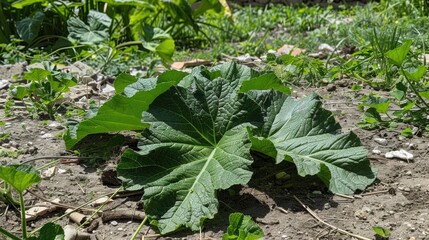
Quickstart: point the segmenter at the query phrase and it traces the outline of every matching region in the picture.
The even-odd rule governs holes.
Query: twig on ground
[[[391,189],[387,189],[385,190],[376,191],[372,192],[365,193],[359,194],[362,196],[376,195],[379,194],[389,193],[393,190]]]
[[[2,215],[7,216],[7,213],[9,209],[9,204],[6,204],[6,208],[3,214],[0,215],[0,216],[4,216]]]
[[[56,206],[67,209],[74,209],[74,211],[77,210],[76,206],[66,205],[68,204],[57,203],[41,195],[40,195],[29,189],[26,190],[34,196],[46,202],[48,202]],[[86,211],[93,212],[97,210],[95,209],[89,208],[85,208],[81,207],[83,208],[78,208],[84,211]]]
[[[345,194],[334,193],[334,195],[345,198],[354,200],[356,198],[354,196],[344,195]]]
[[[156,238],[158,238],[162,236],[159,234],[152,234],[150,235],[144,235],[142,236],[142,240]]]
[[[275,209],[276,209],[283,213],[288,214],[288,211],[281,207],[276,206]]]
[[[142,190],[138,191],[130,191],[132,192],[128,191],[120,192],[116,195],[112,197],[114,198],[112,199],[121,198],[132,196],[141,195],[145,192]]]
[[[329,227],[327,227],[323,229],[315,236],[315,240],[316,238],[317,240],[330,234],[331,230]],[[328,231],[325,233],[323,232]]]
[[[95,219],[94,219],[90,222],[89,226],[84,230],[89,233],[93,233],[95,229],[97,229],[99,225],[99,219],[97,218]]]
[[[84,195],[85,194],[87,193],[85,191],[79,183],[77,183],[78,186]]]
[[[293,196],[294,198],[310,215],[321,223],[329,227],[334,230],[352,237],[362,240],[370,240],[372,239],[368,238],[351,233],[347,231],[334,226],[326,222],[319,217],[318,216],[315,212],[308,207],[300,200],[294,195]]]
[[[38,157],[26,160],[21,163],[22,164],[24,164],[39,160],[43,160],[43,159],[47,160],[54,159],[91,159],[96,157],[88,157],[70,156],[41,156],[43,157]]]
[[[102,221],[105,222],[112,220],[124,219],[131,220],[137,220],[142,221],[145,217],[145,213],[141,211],[126,209],[118,209],[114,211],[109,211],[103,212],[102,217]]]

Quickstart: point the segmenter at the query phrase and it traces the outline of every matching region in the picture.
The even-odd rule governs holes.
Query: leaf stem
[[[1,226],[0,228],[0,234],[2,234],[9,238],[13,239],[14,240],[20,240],[20,238],[14,235],[5,229],[4,230]]]
[[[403,69],[403,67],[401,67],[401,71],[402,75],[403,75],[410,86],[412,90],[422,102],[428,109],[429,111],[429,104],[424,100],[422,96],[420,96],[420,95],[415,87],[405,73]]]
[[[25,240],[27,239],[27,229],[26,222],[25,209],[23,193],[19,191],[18,190],[19,195],[20,205],[21,215],[21,219],[22,235],[22,239]]]
[[[142,221],[140,225],[139,225],[137,229],[134,233],[130,240],[134,240],[138,237],[137,236],[148,219],[148,216],[146,216]]]

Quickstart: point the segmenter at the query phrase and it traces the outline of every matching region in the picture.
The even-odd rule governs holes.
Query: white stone
[[[388,143],[387,139],[381,138],[374,138],[374,141],[381,145],[386,146]]]
[[[41,138],[44,139],[51,139],[55,137],[50,133],[46,133],[42,135]]]
[[[400,149],[400,150],[388,152],[385,155],[386,158],[398,158],[404,160],[413,160],[414,156],[414,155],[410,153],[403,149]]]
[[[379,149],[373,149],[372,152],[373,153],[378,155],[382,153],[381,152]]]

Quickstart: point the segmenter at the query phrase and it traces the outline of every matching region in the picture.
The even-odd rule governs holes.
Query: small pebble
[[[387,139],[383,138],[374,138],[374,141],[381,145],[385,146],[389,144],[388,143]]]
[[[326,210],[331,208],[331,205],[329,203],[325,203],[324,206],[325,211]]]
[[[328,92],[331,92],[336,90],[336,86],[333,84],[328,84],[326,89],[327,89]]]
[[[407,144],[406,142],[403,146],[408,149],[412,149],[412,150],[416,149],[415,145],[412,143],[407,142]]]
[[[361,210],[357,210],[356,212],[355,210],[354,216],[358,219],[362,220],[366,220],[369,214],[368,213]]]
[[[14,142],[13,140],[9,142],[9,144],[11,147],[18,148],[19,146],[19,145],[15,140]]]
[[[419,130],[419,128],[417,127],[413,127],[412,132],[413,135],[417,135],[416,134]]]
[[[60,123],[56,122],[53,122],[48,125],[48,126],[55,129],[59,129],[59,130],[64,128]]]
[[[368,207],[364,206],[363,208],[362,206],[362,211],[367,213],[371,213],[373,211]]]
[[[116,221],[112,221],[109,223],[113,226],[117,226],[118,224],[118,222]]]
[[[50,133],[46,133],[42,135],[41,138],[44,139],[52,139],[54,136]]]
[[[36,154],[38,150],[38,148],[33,146],[30,146],[27,150],[26,152],[29,154]]]
[[[321,191],[315,190],[317,191],[313,191],[312,194],[316,195],[320,195],[323,193]]]
[[[407,171],[405,174],[405,175],[410,176],[412,175],[412,172],[411,171]]]
[[[382,153],[381,152],[379,149],[373,149],[372,152],[373,153],[378,155]]]

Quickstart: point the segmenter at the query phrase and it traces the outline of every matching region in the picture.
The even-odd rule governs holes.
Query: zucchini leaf
[[[363,189],[375,180],[375,172],[370,166],[366,151],[354,133],[341,133],[341,129],[331,113],[323,108],[318,96],[314,95],[298,100],[288,97],[290,89],[284,86],[274,75],[253,70],[245,66],[234,63],[227,63],[209,69],[202,67],[194,68],[189,75],[175,71],[169,71],[154,79],[139,80],[125,79],[131,84],[126,87],[118,83],[118,94],[85,120],[69,129],[66,141],[68,147],[72,146],[78,141],[89,134],[110,132],[124,130],[142,130],[141,137],[137,150],[128,149],[123,155],[117,169],[118,175],[127,190],[144,189],[143,200],[146,214],[163,235],[185,227],[195,231],[200,230],[205,219],[212,219],[218,210],[217,190],[226,189],[236,184],[246,184],[252,176],[251,165],[253,161],[249,150],[258,151],[272,157],[279,163],[286,160],[294,163],[300,175],[316,175],[335,193],[349,194],[359,189]]]
[[[252,134],[252,149],[263,153],[276,159],[277,163],[286,160],[292,162],[296,165],[298,173],[302,176],[311,175],[317,175],[329,188],[333,193],[351,194],[358,190],[362,190],[375,180],[375,174],[367,157],[367,150],[362,146],[358,137],[353,132],[341,133],[341,127],[335,120],[331,112],[322,108],[322,104],[317,95],[313,94],[301,100],[287,99],[281,97],[265,98],[254,95],[261,106],[270,106],[265,108],[264,117],[265,121],[263,126]]]
[[[252,173],[249,168],[253,160],[250,154],[251,143],[248,136],[247,129],[251,122],[258,122],[262,121],[259,106],[246,95],[238,92],[238,84],[222,78],[217,78],[213,80],[203,78],[195,80],[189,88],[175,87],[158,97],[143,115],[144,122],[149,123],[151,127],[143,132],[143,136],[139,145],[140,151],[136,152],[131,150],[126,151],[117,169],[119,177],[130,191],[144,188],[143,200],[146,212],[151,219],[157,220],[157,226],[162,234],[172,232],[182,226],[188,227],[195,231],[200,229],[204,219],[211,218],[217,213],[218,203],[216,196],[216,189],[226,189],[236,184],[245,184],[250,180]]]
[[[169,71],[157,77],[159,79],[142,79],[128,86],[123,90],[123,94],[118,94],[101,106],[96,113],[93,113],[81,122],[68,122],[68,130],[64,137],[64,140],[67,148],[70,149],[85,137],[91,134],[114,132],[128,130],[141,130],[149,126],[142,122],[141,115],[143,111],[147,110],[149,106],[155,98],[167,90],[172,86],[176,85],[187,74],[179,71]],[[122,90],[118,92],[122,93]]]

